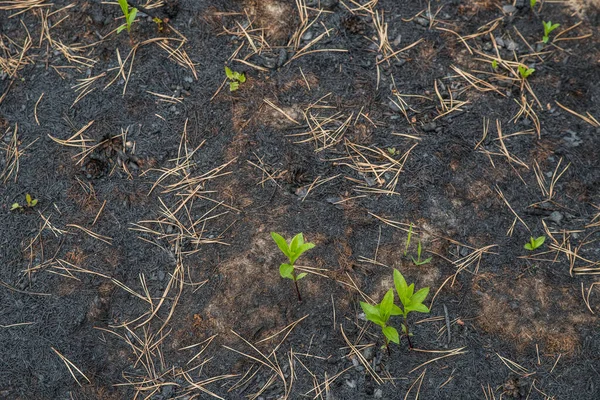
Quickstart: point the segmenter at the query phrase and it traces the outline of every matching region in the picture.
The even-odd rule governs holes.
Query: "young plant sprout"
[[[429,263],[432,259],[432,257],[422,260],[421,257],[422,252],[422,248],[420,240],[419,239],[417,250],[417,259],[415,259],[412,255],[411,258],[414,264],[418,266],[423,265]]]
[[[535,73],[535,69],[531,68],[528,67],[523,65],[519,65],[518,68],[519,74],[523,80],[527,79],[534,71]]]
[[[498,68],[498,61],[494,59],[491,63],[491,66],[494,71],[496,71]]]
[[[385,347],[390,354],[389,343],[392,342],[398,344],[400,339],[398,331],[395,328],[388,325],[389,318],[394,315],[402,315],[403,313],[401,309],[394,304],[394,298],[393,289],[390,289],[385,295],[381,302],[374,306],[364,302],[360,302],[361,307],[364,312],[367,319],[372,322],[381,327],[384,338]]]
[[[533,251],[542,246],[545,241],[546,237],[544,236],[539,236],[541,237],[533,238],[535,237],[530,237],[530,241],[524,245],[524,248],[530,251]]]
[[[393,274],[394,284],[399,298],[403,308],[398,307],[401,312],[399,315],[403,315],[404,319],[402,326],[403,335],[406,335],[410,348],[412,349],[412,343],[410,339],[411,334],[410,331],[407,318],[409,313],[412,312],[428,313],[431,311],[423,303],[429,293],[429,287],[422,288],[415,293],[414,292],[414,283],[408,286],[405,279],[399,271],[395,269]]]
[[[536,6],[537,2],[537,0],[530,0],[530,8],[532,9]]]
[[[232,71],[229,67],[225,66],[225,71],[227,79],[228,77],[230,88],[230,92],[232,92],[238,90],[240,83],[242,83],[246,82],[246,78],[244,73],[240,73],[238,72]]]
[[[412,228],[413,230],[412,222],[409,226],[409,229],[407,237],[405,244],[404,255],[406,258],[412,235]]]
[[[12,211],[19,209],[24,209],[24,207],[31,208],[33,208],[38,203],[38,199],[33,199],[31,195],[27,192],[25,197],[26,201],[26,205],[22,206],[17,202],[12,204],[11,208],[11,212]]]
[[[294,266],[297,259],[306,251],[315,247],[314,243],[304,243],[303,233],[299,233],[293,237],[289,244],[282,236],[274,232],[271,232],[271,236],[283,254],[287,256],[288,260],[288,263],[284,263],[280,265],[280,274],[282,278],[291,279],[294,283],[299,302],[303,301],[302,300],[298,286],[297,281],[305,277],[308,274],[304,273],[296,274]]]
[[[560,26],[560,24],[554,24],[553,25],[551,21],[545,22],[543,20],[544,35],[542,39],[543,43],[547,44],[549,40],[549,34],[554,30]]]
[[[121,33],[125,28],[129,34],[131,30],[131,26],[135,19],[137,14],[138,10],[137,8],[130,8],[127,0],[118,0],[120,6],[124,15],[126,23],[122,25],[117,28],[117,33]]]

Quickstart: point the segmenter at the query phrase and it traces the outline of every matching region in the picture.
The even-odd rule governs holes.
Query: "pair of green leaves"
[[[560,26],[560,24],[554,24],[550,21],[547,22],[543,21],[544,35],[542,41],[546,44],[549,40],[549,36],[551,32]]]
[[[430,311],[423,303],[429,293],[429,288],[426,287],[414,292],[414,283],[408,285],[404,277],[399,271],[395,269],[393,275],[395,288],[401,303],[402,308],[394,304],[394,296],[393,289],[388,290],[381,302],[374,306],[364,302],[359,302],[363,310],[367,319],[381,327],[383,333],[386,339],[386,343],[391,342],[399,344],[399,336],[398,332],[395,328],[388,325],[389,320],[391,316],[395,316],[402,315],[405,320],[410,312],[430,313]],[[403,323],[402,327],[405,334],[410,334]]]
[[[421,259],[422,249],[421,241],[419,239],[417,249],[417,260],[411,255],[410,257],[415,265],[420,266],[431,262],[432,257],[425,259]],[[407,238],[405,244],[404,255],[406,258],[411,241],[413,230],[413,226],[414,225],[410,224]]]
[[[519,65],[518,68],[519,75],[520,75],[522,79],[527,79],[534,71],[535,73],[535,69],[531,68],[528,67],[523,65]]]
[[[308,274],[302,273],[297,275],[295,274],[294,265],[297,259],[305,252],[315,247],[314,243],[305,243],[304,238],[302,233],[299,233],[293,237],[289,244],[282,236],[274,232],[271,232],[271,236],[281,251],[288,259],[288,263],[284,263],[280,265],[280,274],[283,278],[292,279],[294,282],[303,278]]]
[[[138,10],[137,8],[130,8],[127,0],[118,0],[120,6],[124,15],[126,23],[122,25],[117,28],[117,33],[122,32],[125,28],[130,33],[132,23],[133,23],[136,17]]]
[[[536,250],[538,248],[542,246],[545,241],[546,237],[544,236],[539,236],[541,237],[533,238],[535,237],[530,237],[530,241],[524,245],[524,248],[530,251]]]
[[[31,208],[38,204],[38,199],[33,199],[31,195],[28,193],[26,193],[26,207]],[[11,207],[11,211],[24,208],[18,203],[13,203]]]
[[[238,90],[240,83],[242,83],[246,82],[246,78],[244,73],[240,73],[235,71],[232,71],[229,67],[225,66],[225,70],[226,76],[229,80],[230,90],[232,92]]]

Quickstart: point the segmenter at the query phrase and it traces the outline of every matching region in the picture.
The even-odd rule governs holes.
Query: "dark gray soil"
[[[296,1],[168,0],[147,12],[170,21],[160,33],[152,19],[140,14],[130,33],[109,34],[123,22],[117,3],[57,0],[17,15],[0,0],[0,59],[18,60],[27,37],[31,39],[15,73],[0,70],[0,170],[6,177],[0,183],[0,398],[13,399],[298,399],[407,399],[481,399],[485,398],[600,399],[600,294],[597,275],[600,265],[600,129],[559,106],[600,119],[599,10],[594,1],[538,4],[533,12],[526,1],[431,1],[379,0],[373,9],[357,10],[368,1],[308,1],[310,20],[323,13],[304,35],[300,48],[329,30],[310,50],[325,50],[298,57],[289,41],[300,24]],[[404,337],[386,353],[378,326],[366,323],[359,304],[363,293],[377,302],[391,286],[394,267],[418,287],[431,286],[428,305],[440,287],[429,315],[411,314],[413,351]],[[292,283],[279,277],[278,265],[285,261],[270,238],[271,230],[289,237],[300,231],[317,246],[298,261],[315,272],[299,282],[304,302],[298,303]],[[199,177],[224,164],[223,169],[195,185],[197,192],[167,190],[179,180],[172,175],[151,191],[163,168],[173,168],[181,156],[184,129],[192,163],[189,177]],[[132,68],[126,59],[133,45],[162,36],[178,39],[177,31],[188,39],[181,47],[195,66],[192,71],[153,42],[138,46]],[[502,66],[497,73],[515,80],[490,76],[494,71],[478,52],[536,68],[527,80],[538,101]],[[355,170],[355,163],[388,164],[408,153],[393,194],[380,193],[395,179],[395,169],[379,175]],[[271,48],[237,63],[252,50],[244,36],[232,34],[250,21],[254,29],[263,28]],[[310,116],[335,118],[324,128],[344,134],[325,149],[309,135],[297,136],[316,127]],[[416,226],[409,253],[415,255],[419,238],[430,263],[419,266],[403,255],[407,234],[380,219]],[[420,42],[386,61],[372,20],[383,15],[393,51]],[[98,146],[80,162],[79,148],[60,145],[92,121],[82,135]],[[562,24],[551,36],[580,23],[554,44],[541,45],[543,20]],[[224,86],[224,65],[246,74],[247,79],[235,93]],[[541,126],[538,138],[533,117],[515,118],[523,95],[532,106]],[[495,86],[496,91],[475,90],[453,66]],[[447,99],[469,102],[444,116],[435,88]],[[541,190],[535,171],[539,167],[548,189],[555,173],[567,168],[554,185],[552,198]],[[529,237],[553,234],[537,252],[523,249]],[[490,245],[489,251],[457,273],[461,261],[476,250]],[[73,54],[93,61],[87,66],[65,57],[58,44],[70,45]],[[18,173],[10,172],[15,129],[20,152]],[[187,228],[176,241],[177,227],[163,216],[168,208]],[[77,103],[76,85],[102,74]],[[39,200],[36,206],[11,211],[12,203],[24,204],[26,192]],[[493,28],[493,33],[466,40],[473,55],[453,31],[464,37]],[[495,121],[500,124],[512,162],[503,153]],[[352,353],[344,337],[362,353],[372,372]],[[260,351],[283,372],[280,377],[265,365]],[[42,35],[42,22],[47,16],[52,42]],[[504,44],[496,55],[491,38]],[[571,265],[564,249],[577,253]],[[178,210],[185,195],[192,199]],[[127,64],[119,75],[119,59]],[[274,110],[265,99],[287,114]]]

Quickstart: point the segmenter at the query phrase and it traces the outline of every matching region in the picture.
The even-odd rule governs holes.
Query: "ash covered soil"
[[[459,399],[595,399],[600,397],[600,244],[600,84],[599,5],[597,1],[530,1],[254,0],[167,0],[130,3],[140,8],[130,31],[115,32],[125,21],[117,1],[0,1],[0,376],[0,398],[13,399]],[[429,287],[428,314],[410,314],[412,350],[404,336],[386,352],[380,328],[366,320],[359,302],[377,303],[393,285],[392,270],[397,269],[418,288]],[[300,257],[297,268],[309,275],[298,283],[304,301],[299,302],[292,282],[279,277],[279,265],[286,261],[269,235],[274,230],[289,238],[299,232],[317,246]],[[544,245],[532,251],[523,248],[530,238],[545,236]],[[225,76],[225,65],[246,77],[236,84]],[[544,21],[558,24],[544,44]],[[414,263],[419,246],[426,264]]]

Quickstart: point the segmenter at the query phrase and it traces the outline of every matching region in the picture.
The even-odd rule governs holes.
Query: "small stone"
[[[500,47],[504,47],[505,43],[503,39],[501,37],[497,37],[495,38],[496,44]]]
[[[560,224],[563,219],[563,214],[558,211],[554,211],[550,214],[549,219],[554,222],[558,225],[560,225]]]
[[[383,393],[382,389],[375,389],[373,396],[374,398],[379,399],[383,397]]]
[[[577,133],[571,130],[567,130],[567,133],[571,136],[567,136],[563,137],[563,139],[569,146],[573,147],[577,147],[582,143],[582,139],[579,137]]]
[[[435,131],[436,127],[437,129],[437,125],[434,121],[423,124],[422,128],[424,132],[430,132]]]
[[[374,356],[374,347],[372,346],[365,348],[362,352],[364,358],[368,361],[370,361]]]
[[[166,275],[164,271],[160,270],[159,270],[157,274],[157,277],[159,281],[163,281],[165,279],[165,275]]]
[[[515,13],[517,10],[517,8],[512,5],[504,5],[502,8],[504,13],[511,14]]]
[[[426,19],[422,17],[416,17],[414,21],[418,24],[424,27],[428,27],[430,22]]]
[[[338,4],[338,0],[320,0],[320,5],[325,9],[331,10],[332,9]]]
[[[507,50],[511,51],[515,51],[517,49],[517,45],[514,41],[510,40],[507,40],[506,45]]]
[[[353,389],[355,389],[357,386],[356,380],[352,379],[353,380],[346,380],[345,382],[347,386]]]
[[[397,34],[399,35],[393,40],[393,45],[395,46],[399,46],[401,43],[402,39],[402,35],[401,34]]]
[[[302,40],[306,41],[310,41],[313,37],[314,35],[313,31],[308,30],[302,37]]]
[[[484,42],[483,49],[484,51],[488,51],[492,50],[493,46],[491,42],[486,42],[485,44]]]

